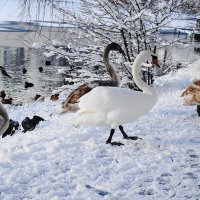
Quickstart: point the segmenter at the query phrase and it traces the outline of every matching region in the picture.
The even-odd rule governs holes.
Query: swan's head
[[[142,56],[144,60],[149,61],[151,61],[151,64],[153,64],[157,66],[157,67],[161,67],[160,66],[158,62],[158,58],[156,54],[150,51],[146,50],[145,50],[141,52],[141,56]]]
[[[1,74],[6,76],[10,78],[11,78],[11,77],[1,65],[0,68],[0,72],[3,73]]]
[[[113,42],[109,44],[108,47],[110,50],[117,51],[123,55],[125,59],[126,54],[125,53],[120,45],[114,42]]]
[[[148,50],[144,50],[140,52],[136,58],[135,57],[134,63],[132,67],[133,68],[135,72],[133,73],[139,74],[141,72],[141,68],[140,66],[146,62],[149,63],[150,61],[153,65],[154,64],[159,67],[158,60],[157,61],[157,56],[155,54]]]

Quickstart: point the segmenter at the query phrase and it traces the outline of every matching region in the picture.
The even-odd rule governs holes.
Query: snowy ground
[[[148,200],[157,199],[200,199],[200,136],[199,132],[200,128],[200,120],[197,116],[195,106],[187,107],[183,106],[180,95],[183,90],[198,74],[198,68],[200,61],[194,65],[180,70],[173,76],[169,75],[156,79],[155,83],[159,93],[159,100],[153,109],[135,122],[124,125],[125,129],[129,135],[136,135],[143,138],[143,140],[133,141],[124,141],[118,130],[114,136],[113,140],[122,142],[126,145],[118,147],[104,144],[109,135],[109,128],[105,127],[77,127],[73,126],[73,114],[69,114],[57,116],[49,116],[55,111],[59,109],[61,103],[64,98],[64,91],[59,101],[53,102],[47,99],[43,102],[28,103],[22,106],[6,106],[11,119],[21,122],[27,116],[31,117],[36,114],[46,119],[46,121],[39,124],[34,131],[23,134],[21,130],[11,137],[9,136],[0,140],[1,151],[0,152],[0,199],[13,200],[29,199],[40,200],[44,200],[48,199],[55,200],[96,200],[100,199],[127,200],[143,199]]]

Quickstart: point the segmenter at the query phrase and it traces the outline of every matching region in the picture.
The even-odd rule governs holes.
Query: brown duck
[[[105,67],[110,77],[110,80],[95,80],[88,83],[85,83],[81,85],[76,89],[69,94],[66,99],[62,104],[62,109],[61,113],[68,112],[75,112],[78,110],[77,103],[80,98],[81,97],[92,90],[94,88],[98,86],[103,86],[118,87],[120,82],[119,81],[118,77],[115,71],[110,63],[108,58],[109,56],[110,51],[118,51],[123,54],[124,58],[125,57],[125,53],[124,52],[119,44],[112,42],[114,43],[111,43],[105,48],[103,56],[103,60],[105,65]]]

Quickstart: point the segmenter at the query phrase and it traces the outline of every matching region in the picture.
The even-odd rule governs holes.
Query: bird
[[[23,120],[21,124],[24,130],[22,132],[24,133],[28,131],[31,131],[35,129],[36,125],[38,125],[40,121],[46,121],[41,117],[36,115],[35,114],[31,120],[29,117],[27,117]]]
[[[0,67],[0,71],[2,74],[3,75],[8,77],[11,78],[11,77],[1,65]]]
[[[50,100],[55,101],[57,101],[59,98],[59,94],[53,94],[52,96],[51,94]]]
[[[3,100],[6,96],[6,94],[4,90],[3,90],[1,91],[0,92],[0,96]]]
[[[43,71],[43,67],[40,66],[38,69],[41,74]]]
[[[11,119],[9,121],[9,126],[6,131],[2,134],[2,138],[6,137],[8,135],[12,136],[15,132],[17,129],[18,131],[19,125],[19,123],[18,122]]]
[[[1,135],[8,129],[9,125],[9,118],[8,114],[2,104],[0,102],[0,135]]]
[[[182,92],[181,97],[185,98],[183,100],[183,105],[197,105],[197,113],[200,118],[200,79],[197,80],[193,81],[192,84],[191,84]]]
[[[49,60],[45,61],[45,65],[51,65],[51,61],[47,61]]]
[[[85,83],[81,85],[69,94],[64,102],[62,102],[62,111],[59,113],[71,112],[75,112],[78,110],[77,103],[81,96],[82,96],[89,92],[94,88],[98,86],[105,86],[118,87],[120,83],[117,75],[115,71],[110,63],[108,59],[110,51],[119,51],[125,58],[125,54],[120,45],[114,42],[108,44],[105,49],[103,55],[103,59],[105,66],[106,69],[110,77],[110,80],[95,80],[88,83]]]
[[[1,100],[2,104],[12,104],[13,99],[11,97],[9,98],[5,99],[7,98],[5,98]]]
[[[34,84],[26,81],[24,86],[26,89],[30,87],[33,87],[34,85]]]
[[[42,95],[36,94],[34,98],[33,96],[33,100],[35,101],[38,100],[41,96]]]
[[[133,140],[142,139],[136,136],[128,136],[124,130],[122,124],[132,122],[150,110],[154,106],[157,101],[158,97],[156,90],[141,79],[140,75],[141,69],[141,64],[146,61],[150,61],[152,58],[152,63],[155,58],[150,51],[144,50],[146,51],[141,51],[135,59],[132,66],[132,70],[133,78],[136,84],[142,91],[131,90],[127,88],[111,87],[97,87],[88,93],[81,97],[78,104],[79,110],[76,112],[74,124],[79,125],[107,126],[109,126],[111,129],[109,137],[106,142],[107,144],[116,145],[124,145],[120,142],[112,142],[112,138],[115,132],[115,130],[118,126],[122,134],[124,139],[129,139]]]
[[[196,80],[191,83],[193,84],[191,84],[182,92],[181,97],[184,97],[183,102],[184,105],[200,105],[200,80]]]
[[[23,74],[26,74],[27,73],[27,69],[24,67],[22,70]]]

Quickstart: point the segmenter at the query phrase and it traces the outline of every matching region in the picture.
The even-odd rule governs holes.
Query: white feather
[[[80,98],[80,102],[78,104],[79,110],[76,114],[75,120],[76,124],[85,124],[97,126],[103,126],[108,125],[112,128],[115,128],[124,123],[132,122],[142,115],[147,112],[153,107],[157,100],[157,95],[154,89],[152,88],[141,79],[139,75],[139,71],[140,65],[144,60],[147,55],[147,59],[151,59],[150,52],[145,51],[141,53],[136,59],[133,65],[133,73],[134,79],[139,88],[143,89],[143,92],[135,91],[128,89],[123,88],[103,87],[96,87],[90,92],[86,94]]]

